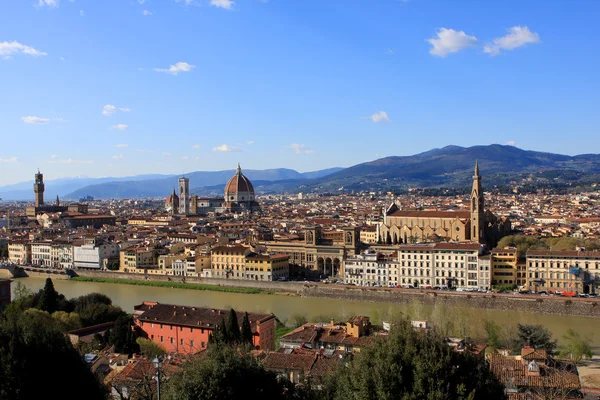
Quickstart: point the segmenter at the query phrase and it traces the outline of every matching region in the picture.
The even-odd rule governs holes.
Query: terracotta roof
[[[387,215],[390,217],[402,217],[425,218],[458,218],[467,219],[471,217],[471,213],[468,211],[415,211],[397,210]]]
[[[248,178],[243,175],[239,166],[238,167],[237,172],[228,182],[225,187],[225,194],[226,198],[230,193],[243,192],[248,192],[254,194],[254,189],[252,184]]]

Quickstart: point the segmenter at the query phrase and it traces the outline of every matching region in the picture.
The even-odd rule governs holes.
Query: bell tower
[[[189,183],[189,179],[182,176],[179,180],[179,213],[185,215],[190,214],[190,206]]]
[[[471,241],[481,243],[483,243],[485,236],[484,231],[485,227],[484,214],[484,201],[481,183],[481,175],[480,177],[478,162],[476,161],[473,179],[473,186],[472,186],[470,210],[471,214]]]
[[[37,174],[35,174],[34,190],[35,196],[35,207],[39,207],[43,206],[44,202],[44,194],[45,186],[43,180],[43,174],[40,173],[39,168]]]

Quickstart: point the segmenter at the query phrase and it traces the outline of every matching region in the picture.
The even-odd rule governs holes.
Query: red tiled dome
[[[225,187],[225,192],[226,198],[231,193],[237,193],[242,192],[249,193],[254,195],[254,189],[252,184],[248,178],[243,175],[239,166],[238,167],[237,172],[227,183]]]

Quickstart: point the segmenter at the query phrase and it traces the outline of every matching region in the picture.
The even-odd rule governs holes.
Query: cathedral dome
[[[244,176],[238,163],[238,167],[235,175],[231,178],[230,178],[225,187],[225,191],[224,196],[226,202],[249,202],[254,201],[255,194],[254,189],[252,184],[248,178]]]
[[[178,210],[179,206],[179,195],[178,197],[174,190],[173,193],[167,197],[165,204],[165,208],[168,209],[174,210]]]

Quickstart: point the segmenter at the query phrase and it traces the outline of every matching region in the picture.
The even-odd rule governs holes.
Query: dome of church
[[[252,184],[248,178],[244,176],[238,163],[238,167],[236,173],[226,184],[225,189],[224,198],[226,202],[249,202],[254,201],[255,196],[254,189]]]
[[[165,208],[178,210],[179,206],[179,195],[178,197],[174,190],[173,193],[167,197],[165,204]]]

